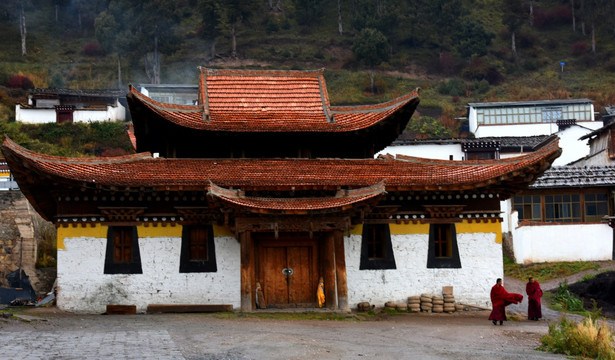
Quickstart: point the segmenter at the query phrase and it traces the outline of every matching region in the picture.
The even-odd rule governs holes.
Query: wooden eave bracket
[[[145,207],[99,207],[101,214],[109,221],[136,221],[137,217],[143,214],[147,208]]]

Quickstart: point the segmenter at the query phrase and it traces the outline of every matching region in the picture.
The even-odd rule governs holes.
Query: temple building
[[[387,301],[405,301],[406,297],[423,293],[441,293],[443,286],[453,286],[456,300],[485,306],[489,301],[489,289],[503,273],[500,201],[523,189],[544,172],[561,152],[555,136],[531,153],[510,159],[463,161],[434,160],[398,155],[373,156],[392,142],[403,131],[419,102],[419,89],[391,101],[377,105],[331,106],[322,71],[215,70],[202,68],[200,72],[198,105],[179,105],[156,102],[131,87],[127,96],[135,131],[137,154],[112,158],[67,158],[34,153],[5,138],[2,150],[20,188],[37,212],[58,227],[58,307],[73,312],[104,312],[107,304],[134,305],[140,311],[155,305],[223,306],[244,312],[275,307],[318,307],[317,288],[323,279],[326,308],[348,310],[364,300],[381,307]]]

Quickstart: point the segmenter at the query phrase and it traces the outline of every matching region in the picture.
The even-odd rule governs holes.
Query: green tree
[[[198,5],[198,10],[201,16],[203,29],[202,36],[204,39],[210,41],[210,58],[213,59],[216,55],[216,40],[221,34],[220,28],[221,26],[221,16],[220,3],[216,0],[199,0]]]
[[[462,22],[457,30],[452,37],[457,53],[464,58],[469,59],[473,56],[483,56],[487,54],[488,48],[491,44],[492,39],[494,38],[494,34],[487,32],[481,24],[472,20],[468,20]]]
[[[220,24],[225,30],[230,32],[231,42],[231,55],[233,58],[237,58],[237,43],[236,39],[237,35],[237,27],[242,23],[247,22],[259,4],[251,0],[220,0],[217,2],[219,5],[220,15]]]
[[[175,10],[175,2],[171,0],[153,0],[145,2],[135,2],[127,0],[110,0],[107,9],[100,13],[95,22],[95,32],[98,40],[106,51],[112,53],[117,53],[118,59],[118,82],[121,83],[121,59],[126,53],[138,58],[143,57],[146,75],[152,83],[160,83],[161,54],[169,54],[175,51],[179,44],[179,40],[175,34],[175,29],[178,20]]]
[[[387,0],[353,0],[353,11],[351,19],[351,26],[356,30],[360,32],[364,29],[369,28],[377,30],[385,36],[391,46],[390,50],[392,53],[392,42],[395,37],[399,22],[401,11],[400,7],[404,2],[399,2]]]
[[[527,15],[524,11],[523,6],[523,0],[506,0],[502,9],[502,21],[504,25],[506,25],[511,34],[511,50],[512,54],[516,57],[517,56],[516,43],[516,33],[522,25],[527,19]]]
[[[322,19],[325,12],[325,0],[294,0],[295,10],[295,16],[299,25],[305,26],[309,26],[320,23],[321,19]]]
[[[370,84],[372,93],[374,93],[374,67],[385,61],[387,61],[389,57],[388,44],[386,37],[378,30],[371,28],[365,28],[355,38],[352,49],[356,59],[365,64],[370,70]]]

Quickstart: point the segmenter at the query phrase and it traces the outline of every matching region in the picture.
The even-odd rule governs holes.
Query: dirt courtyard
[[[38,355],[59,359],[97,358],[102,359],[132,358],[183,359],[434,359],[561,359],[566,357],[534,350],[540,345],[540,337],[548,331],[547,321],[510,321],[501,326],[494,326],[487,320],[488,311],[469,311],[452,314],[413,313],[389,315],[373,320],[332,320],[280,319],[261,317],[245,317],[240,314],[169,314],[147,315],[81,315],[65,313],[54,308],[42,309],[38,308],[25,311],[38,320],[27,322],[14,318],[0,320],[0,349],[14,349],[17,343],[21,352],[7,356],[11,358],[32,358]]]

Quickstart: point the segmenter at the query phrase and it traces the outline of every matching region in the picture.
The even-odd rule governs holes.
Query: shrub
[[[90,42],[85,44],[83,49],[83,53],[88,56],[98,56],[102,55],[103,51],[101,45],[97,42]]]
[[[534,26],[537,28],[546,28],[551,26],[565,24],[570,22],[572,18],[572,13],[569,7],[564,5],[552,10],[543,9],[535,8],[534,13]]]
[[[549,324],[548,334],[544,335],[541,340],[543,345],[542,349],[548,351],[587,358],[610,360],[615,360],[615,351],[612,345],[613,337],[611,330],[604,321],[598,321],[591,317],[586,317],[579,323],[569,320],[564,315],[558,322]]]
[[[462,76],[469,80],[487,80],[490,85],[497,85],[504,79],[500,73],[494,66],[487,63],[479,58],[475,58],[471,64],[462,70]]]
[[[444,95],[461,96],[465,94],[465,85],[462,79],[455,78],[448,81],[442,82],[438,87],[438,92]]]
[[[588,52],[589,48],[588,44],[584,42],[576,42],[578,43],[574,43],[571,47],[571,51],[573,55],[578,56],[586,54]]]
[[[12,88],[14,88],[26,90],[34,88],[34,84],[33,83],[27,76],[21,75],[13,75],[7,82],[7,87]]]
[[[439,57],[438,68],[441,73],[445,75],[451,75],[455,73],[457,68],[457,65],[455,60],[451,54],[447,52],[442,52]]]
[[[554,302],[560,304],[564,310],[569,311],[582,311],[584,310],[582,301],[575,296],[570,292],[568,288],[567,281],[563,281],[565,282],[560,283],[557,290],[556,294],[554,298]]]
[[[36,267],[41,268],[52,267],[56,267],[57,249],[57,244],[56,227],[51,223],[46,221],[37,215],[35,218],[34,225],[35,236],[38,242]]]

